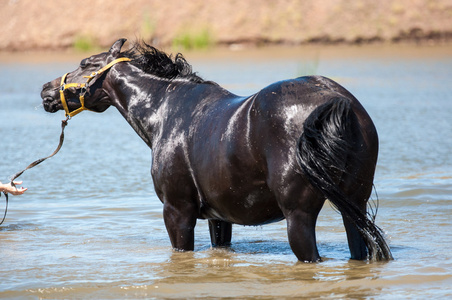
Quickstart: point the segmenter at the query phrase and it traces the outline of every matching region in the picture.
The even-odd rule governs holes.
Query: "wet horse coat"
[[[156,193],[163,204],[164,220],[173,248],[180,250],[194,250],[194,230],[197,219],[208,219],[213,246],[229,246],[231,241],[232,224],[259,225],[286,219],[290,246],[300,261],[319,261],[320,257],[316,246],[315,229],[316,219],[327,197],[342,213],[352,259],[391,259],[391,253],[379,229],[365,211],[371,192],[378,151],[378,137],[371,119],[356,98],[334,81],[318,76],[304,77],[277,82],[248,97],[234,95],[213,82],[205,81],[196,75],[180,54],[173,58],[145,44],[138,44],[131,50],[124,52],[119,51],[126,40],[118,40],[109,51],[83,60],[79,68],[67,75],[67,82],[80,82],[84,76],[120,57],[130,58],[130,62],[117,63],[94,79],[84,91],[72,87],[65,90],[69,111],[80,108],[78,97],[83,92],[85,108],[101,112],[114,105],[144,141],[152,150],[152,176]],[[58,90],[61,84],[61,77],[44,85],[42,95],[44,107],[47,111],[54,112],[63,108]]]

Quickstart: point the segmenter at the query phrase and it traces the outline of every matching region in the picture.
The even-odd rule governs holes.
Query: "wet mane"
[[[192,67],[185,59],[181,53],[176,54],[174,58],[164,52],[159,50],[154,47],[149,45],[144,42],[137,42],[131,49],[121,53],[126,57],[132,59],[132,63],[145,72],[159,77],[171,80],[176,79],[185,79],[192,82],[199,83],[208,83],[215,84],[210,81],[206,81],[196,74],[198,73],[192,71]]]

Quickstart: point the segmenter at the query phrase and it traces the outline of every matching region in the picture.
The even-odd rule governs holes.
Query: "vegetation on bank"
[[[179,34],[173,39],[171,44],[173,49],[180,51],[187,50],[198,50],[207,49],[215,45],[214,39],[210,32],[206,29],[199,31],[184,31]],[[74,42],[71,48],[77,52],[92,52],[101,49],[102,47],[96,40],[94,37],[87,35],[80,35],[74,38]]]
[[[186,31],[182,32],[175,37],[172,41],[172,47],[176,49],[187,50],[191,50],[196,49],[196,50],[209,48],[214,45],[214,39],[212,35],[208,29],[204,29],[197,31]]]

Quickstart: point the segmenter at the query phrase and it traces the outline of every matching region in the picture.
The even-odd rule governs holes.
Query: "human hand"
[[[24,193],[27,189],[28,188],[21,187],[17,188],[17,185],[21,185],[22,183],[22,181],[13,181],[14,185],[10,183],[5,184],[1,184],[0,182],[0,190],[6,193],[10,193],[13,195],[20,195]]]

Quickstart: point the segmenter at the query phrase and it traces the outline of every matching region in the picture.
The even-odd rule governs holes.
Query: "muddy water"
[[[11,197],[7,219],[0,229],[0,298],[25,299],[210,298],[354,298],[358,299],[447,298],[452,296],[452,123],[452,49],[445,47],[411,48],[362,47],[352,48],[260,49],[234,52],[220,51],[186,54],[198,73],[239,94],[250,94],[275,81],[309,73],[323,74],[343,84],[363,103],[374,120],[380,135],[380,155],[375,182],[379,200],[377,222],[384,230],[396,260],[386,263],[351,262],[340,216],[326,203],[320,215],[317,229],[319,250],[324,262],[315,264],[298,264],[287,242],[285,222],[258,227],[233,226],[233,247],[229,250],[211,249],[207,223],[199,220],[196,230],[196,251],[187,253],[172,252],[162,219],[162,207],[153,190],[149,172],[151,152],[113,108],[100,115],[86,111],[71,120],[66,130],[66,141],[59,155],[21,176],[29,190],[24,196]],[[42,56],[34,57],[3,54],[0,58],[0,122],[1,144],[0,180],[6,182],[9,176],[39,157],[47,155],[57,146],[61,114],[46,114],[40,105],[39,91],[43,83],[75,68],[79,58]]]

